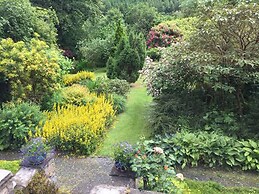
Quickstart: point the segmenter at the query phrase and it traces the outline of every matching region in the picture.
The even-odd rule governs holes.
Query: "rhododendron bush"
[[[146,46],[147,44],[148,48],[159,47],[167,47],[171,45],[173,43],[179,42],[180,41],[182,36],[178,28],[173,24],[169,25],[169,24],[162,23],[157,26],[153,27],[150,31],[147,37],[147,39]]]

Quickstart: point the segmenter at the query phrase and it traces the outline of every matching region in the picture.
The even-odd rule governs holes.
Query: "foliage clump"
[[[21,147],[26,141],[29,137],[29,134],[30,130],[33,134],[35,131],[36,126],[38,126],[40,122],[44,121],[45,116],[43,114],[40,110],[40,107],[36,105],[28,103],[22,103],[16,104],[10,103],[8,104],[4,104],[2,108],[1,110],[0,108],[0,150],[11,149],[17,149]]]
[[[91,80],[95,79],[94,78],[94,73],[92,72],[85,71],[81,71],[75,74],[67,74],[63,76],[63,81],[66,86],[68,86],[74,84],[80,83],[80,81]]]
[[[118,22],[116,31],[115,36],[115,52],[111,54],[107,62],[107,77],[110,78],[114,79],[115,78],[127,80],[129,83],[133,83],[137,80],[139,76],[139,72],[137,72],[143,68],[146,52],[145,46],[144,39],[143,35],[141,34],[130,33],[130,35],[127,35],[127,34],[121,23],[122,22]]]
[[[10,91],[11,99],[16,101],[25,100],[29,100],[38,103],[42,100],[45,95],[52,94],[55,90],[59,88],[58,79],[60,75],[60,67],[58,63],[59,56],[59,52],[55,49],[51,49],[45,42],[40,40],[36,38],[31,39],[29,43],[26,43],[22,41],[16,42],[9,38],[7,39],[2,39],[0,42],[0,71],[4,79],[4,85],[10,87]]]
[[[161,47],[167,47],[174,43],[179,42],[181,39],[182,35],[176,25],[171,23],[162,23],[152,28],[151,29],[148,34],[146,44],[148,48]]]
[[[55,26],[59,23],[56,14],[56,12],[52,9],[46,9],[32,6],[29,0],[11,0],[13,1],[5,0],[0,0],[0,38],[12,38],[15,42],[20,41],[28,41],[33,37],[35,33],[39,34],[48,45],[52,45],[56,44],[57,30]]]
[[[19,170],[20,166],[20,160],[15,160],[11,161],[5,160],[0,160],[0,169],[8,170],[12,172],[14,174]]]
[[[211,167],[228,167],[237,167],[243,170],[259,170],[259,142],[250,139],[246,140],[238,140],[235,138],[223,135],[219,133],[213,132],[209,133],[203,131],[195,132],[182,131],[175,134],[162,136],[156,136],[156,138],[152,140],[147,140],[143,143],[150,149],[155,146],[159,146],[163,149],[166,156],[172,165],[173,166],[180,166],[183,168],[186,166],[192,166],[203,165]]]
[[[103,138],[111,124],[114,117],[114,111],[111,103],[106,100],[104,96],[96,97],[96,99],[92,104],[88,103],[83,106],[79,106],[69,105],[60,107],[60,106],[55,107],[53,111],[47,113],[47,119],[41,130],[38,130],[36,136],[45,138],[54,146],[59,150],[82,155],[88,155],[92,153],[95,149],[101,142]]]
[[[147,75],[147,84],[149,92],[156,98],[157,106],[154,113],[161,113],[157,118],[163,120],[162,125],[172,126],[170,122],[176,119],[183,118],[191,129],[205,128],[207,116],[211,114],[214,110],[220,118],[215,120],[222,120],[224,125],[231,126],[231,130],[222,130],[228,134],[244,137],[253,134],[258,135],[255,128],[249,128],[245,131],[242,129],[247,128],[247,115],[250,123],[252,118],[248,116],[253,109],[249,106],[256,98],[258,91],[258,73],[259,69],[258,62],[259,58],[258,51],[258,29],[259,21],[258,17],[259,5],[250,3],[252,4],[241,4],[234,7],[214,7],[200,17],[197,23],[197,29],[186,42],[179,44],[175,44],[164,50],[162,57],[157,65],[152,64],[146,67],[144,71]],[[174,129],[179,128],[179,123],[174,126]],[[166,104],[170,104],[170,106],[162,106]],[[239,121],[238,126],[234,123]],[[218,130],[216,129],[214,124],[213,130]]]

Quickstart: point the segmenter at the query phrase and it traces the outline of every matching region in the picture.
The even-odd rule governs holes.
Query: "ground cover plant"
[[[19,170],[20,166],[20,160],[6,161],[8,160],[0,160],[0,169],[8,170],[12,172],[14,174]]]

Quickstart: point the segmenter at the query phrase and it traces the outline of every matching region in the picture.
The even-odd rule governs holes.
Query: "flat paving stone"
[[[138,191],[140,190],[124,187],[116,187],[108,185],[98,185],[91,190],[90,194],[161,194],[161,193],[149,191]]]
[[[56,170],[57,182],[60,187],[65,189],[71,190],[73,194],[89,194],[94,187],[102,184],[107,185],[113,186],[126,187],[132,184],[131,179],[127,177],[113,176],[109,176],[109,175],[114,164],[114,161],[109,158],[87,157],[89,158],[75,158],[59,157],[55,159],[56,166]]]
[[[8,180],[12,175],[12,173],[10,171],[6,170],[4,170],[0,169],[0,186],[6,182],[6,180]]]

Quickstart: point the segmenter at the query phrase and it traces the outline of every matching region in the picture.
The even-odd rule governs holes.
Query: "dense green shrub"
[[[130,162],[132,171],[137,173],[135,175],[143,180],[143,189],[148,190],[152,190],[159,191],[165,193],[169,193],[176,192],[177,188],[174,185],[170,178],[174,177],[175,175],[174,167],[172,167],[172,162],[167,156],[161,148],[154,146],[150,146],[147,140],[143,142],[139,143],[135,149],[135,154],[132,158]]]
[[[51,45],[56,43],[57,30],[55,27],[56,24],[58,24],[58,20],[56,16],[55,11],[41,8],[37,8],[32,6],[29,0],[14,0],[10,1],[6,0],[0,0],[0,38],[12,38],[15,42],[20,41],[27,41],[33,38],[33,33],[38,33],[44,41]]]
[[[161,52],[159,48],[151,48],[147,50],[147,56],[148,56],[154,61],[159,61],[159,60],[161,57]]]
[[[96,80],[84,83],[89,89],[91,92],[95,92],[98,94],[107,94],[105,95],[111,94],[115,94],[120,95],[126,97],[130,89],[130,85],[126,80],[114,79],[109,79],[102,77],[97,77]]]
[[[73,66],[74,63],[73,60],[69,59],[69,58],[64,56],[60,56],[58,62],[59,65],[61,69],[61,73],[62,75],[70,73],[71,69],[72,71],[74,67]]]
[[[21,103],[19,104],[7,104],[3,105],[3,107],[0,111],[0,150],[11,149],[15,149],[19,148],[25,143],[26,139],[28,139],[30,130],[33,134],[35,131],[35,129],[44,118],[45,118],[39,107],[35,105],[27,103]]]
[[[203,165],[211,167],[219,166],[223,166],[238,167],[244,170],[259,170],[259,142],[251,140],[238,140],[232,137],[225,136],[221,134],[213,132],[211,133],[201,131],[193,133],[185,131],[177,133],[173,135],[157,136],[157,138],[153,140],[147,140],[145,143],[150,149],[155,146],[158,146],[162,148],[167,157],[173,165],[179,165],[183,168],[187,165],[195,166],[199,165]]]
[[[109,96],[111,97],[110,98],[112,102],[113,106],[113,108],[116,112],[116,114],[119,114],[125,111],[126,109],[126,103],[127,101],[125,97],[117,94],[113,94]]]
[[[108,79],[107,93],[114,93],[122,96],[126,96],[130,89],[130,85],[126,80],[114,79],[110,79],[109,81]]]
[[[86,67],[94,67],[92,68],[101,67],[105,67],[108,59],[110,55],[112,43],[111,44],[111,40],[107,39],[103,39],[97,38],[90,41],[80,43],[80,49],[79,47],[80,53],[85,62]]]
[[[13,100],[29,100],[38,103],[42,100],[45,95],[49,95],[53,93],[59,86],[58,80],[60,76],[61,69],[58,63],[60,53],[55,49],[50,48],[45,42],[40,40],[36,38],[31,39],[30,42],[26,43],[22,41],[16,42],[9,38],[7,39],[2,39],[0,42],[0,71],[3,75],[6,80],[6,84],[10,86],[10,94]]]
[[[200,17],[197,23],[197,29],[187,41],[180,44],[176,44],[163,50],[162,59],[156,64],[147,65],[143,71],[146,75],[147,86],[150,93],[155,97],[158,104],[156,113],[161,113],[162,117],[164,112],[159,110],[165,104],[160,98],[166,99],[173,103],[168,96],[171,96],[177,103],[173,109],[173,114],[168,112],[166,120],[182,117],[187,118],[191,126],[198,126],[199,129],[206,128],[206,124],[203,119],[212,119],[208,123],[213,131],[220,128],[228,134],[234,134],[240,137],[253,137],[258,134],[256,130],[249,130],[247,118],[249,118],[249,126],[251,126],[251,121],[255,121],[256,116],[253,120],[248,115],[253,112],[249,104],[253,102],[254,97],[258,91],[258,86],[259,80],[257,75],[259,70],[258,61],[259,57],[258,52],[254,52],[258,49],[257,38],[259,21],[256,15],[259,9],[258,4],[241,4],[235,7],[223,7],[211,9]],[[216,110],[217,115],[212,116],[211,111]],[[249,36],[242,41],[243,36]],[[253,136],[250,132],[254,132]],[[196,119],[191,118],[196,117]]]
[[[119,21],[115,32],[114,43],[115,43],[114,48],[114,52],[111,52],[111,56],[109,58],[107,62],[107,77],[113,79],[115,78],[127,80],[130,83],[134,83],[138,79],[139,75],[139,70],[141,70],[144,64],[146,53],[146,49],[143,35],[132,32],[128,35],[126,32],[126,30],[121,21]]]

